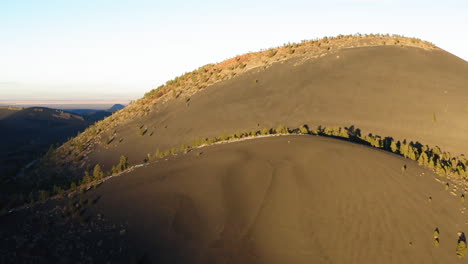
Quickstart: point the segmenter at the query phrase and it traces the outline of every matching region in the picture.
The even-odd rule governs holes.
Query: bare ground
[[[101,199],[93,209],[95,213],[101,213],[116,223],[125,223],[128,227],[128,236],[135,250],[151,263],[462,263],[468,260],[456,258],[457,231],[464,232],[468,227],[464,203],[460,201],[460,189],[452,196],[444,187],[444,180],[414,163],[396,155],[352,143],[314,136],[284,136],[264,138],[202,148],[137,169],[125,176],[112,179],[87,195],[100,195]],[[440,230],[440,247],[433,247],[433,232],[436,227]],[[405,173],[400,169],[405,163],[408,167]]]

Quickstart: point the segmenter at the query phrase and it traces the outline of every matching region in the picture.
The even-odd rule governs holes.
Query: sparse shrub
[[[205,143],[209,145],[214,143],[217,142],[217,138],[215,137],[211,137],[213,138],[207,138],[205,139]]]
[[[407,169],[407,165],[406,164],[401,167],[401,171],[404,173]]]
[[[242,138],[243,134],[241,131],[237,131],[234,135],[235,138]]]
[[[84,149],[84,145],[79,143],[77,146],[77,148],[78,152],[82,152]]]
[[[187,146],[183,144],[180,146],[180,151],[181,151],[185,153],[187,153],[189,149],[188,146]]]
[[[46,190],[39,190],[39,198],[42,202],[43,201],[49,198],[50,195],[48,191]]]
[[[147,132],[147,128],[141,127],[139,130],[139,134],[140,136],[144,136]]]
[[[201,82],[204,83],[208,82],[209,81],[209,77],[204,75],[201,77]]]
[[[73,155],[73,160],[76,164],[77,163],[82,160],[80,159],[82,158],[78,153],[74,152]]]
[[[64,191],[61,187],[54,185],[53,188],[53,193],[61,197],[63,196],[64,192]]]
[[[192,144],[192,145],[196,147],[200,146],[204,144],[203,140],[199,138],[195,138]]]
[[[273,49],[271,50],[267,53],[267,57],[272,58],[270,57],[274,57],[277,53],[277,50]]]
[[[227,135],[224,131],[219,137],[219,140],[224,141],[229,139],[229,135],[228,137]]]

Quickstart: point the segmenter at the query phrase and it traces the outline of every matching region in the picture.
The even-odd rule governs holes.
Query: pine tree
[[[424,152],[423,151],[418,160],[418,162],[419,164],[424,166],[427,165],[429,157],[428,159],[428,157],[426,153]]]
[[[288,134],[289,132],[288,128],[283,124],[281,124],[276,128],[275,132],[278,134]]]
[[[309,134],[309,130],[307,126],[305,125],[304,125],[300,127],[300,133],[303,134]]]
[[[119,161],[118,167],[119,171],[123,171],[128,168],[129,164],[128,163],[128,159],[127,157],[122,155],[120,158],[120,163]]]
[[[460,258],[464,257],[466,254],[467,247],[465,242],[463,240],[459,240],[456,251],[457,256]]]
[[[390,148],[393,153],[399,153],[399,148],[396,142],[394,141],[392,141],[390,145]]]
[[[96,164],[93,171],[93,177],[94,179],[99,181],[100,180],[103,178],[104,174],[99,164]]]
[[[400,152],[406,159],[408,156],[408,150],[409,146],[407,144],[403,143],[402,143],[400,147]]]
[[[92,180],[90,175],[88,171],[86,169],[85,174],[81,182],[83,184],[87,184],[91,182]]]

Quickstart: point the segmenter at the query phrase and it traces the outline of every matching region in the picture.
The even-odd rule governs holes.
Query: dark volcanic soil
[[[146,255],[150,263],[408,263],[450,263],[467,262],[456,258],[457,232],[468,230],[465,204],[459,199],[463,190],[453,185],[446,191],[444,181],[415,163],[396,155],[371,148],[328,138],[309,136],[279,136],[196,149],[186,154],[171,157],[110,180],[88,194],[102,196],[92,212],[104,214],[114,222],[128,224],[129,240],[140,255]],[[433,232],[436,227],[440,230],[440,247],[433,247]],[[409,168],[404,172],[400,169],[406,164]]]

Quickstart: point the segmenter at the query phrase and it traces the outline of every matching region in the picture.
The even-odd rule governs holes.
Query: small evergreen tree
[[[397,143],[394,141],[392,141],[390,145],[390,148],[391,152],[395,153],[399,153],[399,149]]]
[[[90,175],[88,171],[86,169],[85,174],[81,182],[83,184],[87,184],[91,182],[92,180]]]
[[[104,174],[99,164],[96,164],[93,171],[93,178],[96,180],[101,180],[103,178]]]
[[[460,239],[458,242],[457,246],[456,251],[457,256],[460,258],[464,257],[466,255],[467,247],[466,242]]]
[[[306,125],[302,125],[304,126],[301,126],[299,130],[301,134],[308,134],[310,133],[308,127]]]
[[[129,165],[128,160],[129,159],[125,156],[123,155],[120,157],[120,161],[117,168],[120,170],[118,171],[123,171],[127,169]]]
[[[435,238],[433,242],[434,247],[437,247],[435,248],[439,247],[439,238]]]
[[[422,152],[418,160],[418,162],[419,164],[424,166],[427,165],[429,159],[426,153],[427,152]]]
[[[281,124],[276,128],[275,132],[278,134],[288,134],[289,132],[288,128],[285,125]]]
[[[270,131],[272,130],[265,128],[263,130],[262,128],[262,132],[261,130],[262,135],[268,135],[272,132]]]

